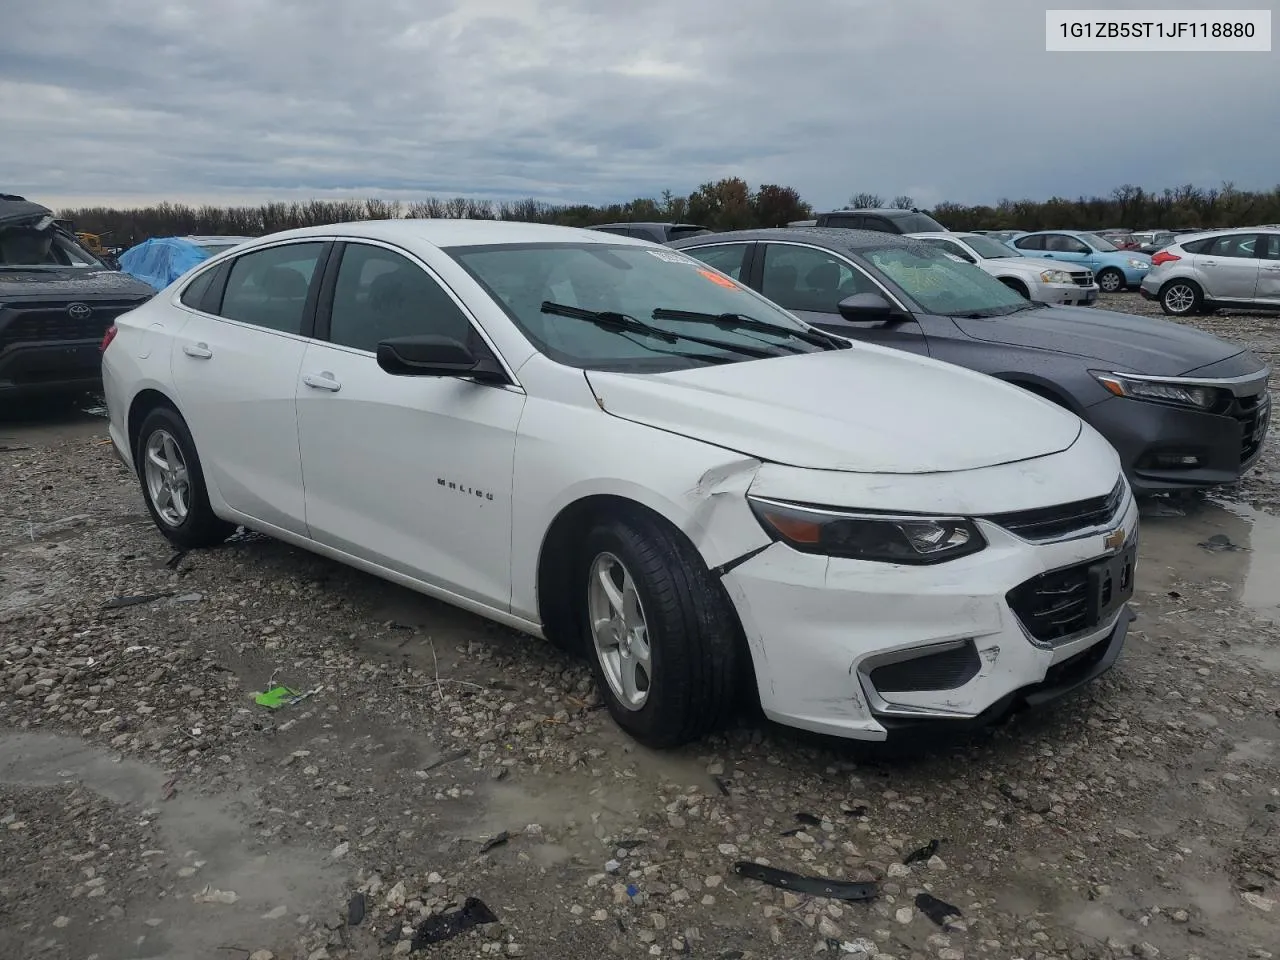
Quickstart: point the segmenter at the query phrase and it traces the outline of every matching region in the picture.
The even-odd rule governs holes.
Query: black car
[[[902,234],[932,232],[948,232],[948,228],[918,209],[890,209],[866,208],[834,211],[817,214],[815,226],[822,228],[833,228],[866,230],[894,234]]]
[[[144,303],[154,292],[147,284],[112,269],[84,249],[70,232],[56,222],[50,209],[15,195],[0,194],[0,398],[21,394],[77,392],[96,388],[100,381],[100,346],[106,331],[116,317]]]
[[[1078,414],[1116,447],[1135,491],[1142,493],[1203,487],[1234,482],[1258,460],[1267,431],[1271,402],[1267,384],[1269,369],[1257,356],[1237,345],[1177,323],[1090,308],[1047,306],[1030,302],[975,266],[958,261],[918,241],[865,231],[793,228],[733,232],[681,241],[671,245],[751,287],[818,328],[854,339],[935,357],[1014,383]],[[884,417],[892,419],[893,397],[884,397]]]
[[[666,244],[672,241],[712,233],[708,228],[695,224],[660,222],[621,222],[595,225],[589,229]]]

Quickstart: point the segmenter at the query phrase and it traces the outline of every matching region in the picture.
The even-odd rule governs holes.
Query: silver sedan
[[[1210,231],[1186,236],[1152,256],[1152,268],[1141,284],[1141,293],[1145,298],[1158,301],[1167,315],[1184,316],[1230,305],[1280,310],[1280,227],[1256,227]]]

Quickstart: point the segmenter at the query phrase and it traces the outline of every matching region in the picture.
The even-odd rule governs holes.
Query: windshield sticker
[[[647,250],[650,255],[667,262],[691,265],[697,262],[689,258],[672,252],[661,250]]]
[[[723,287],[736,290],[738,285],[732,280],[727,277],[712,270],[704,268],[700,268],[697,272],[704,277],[713,282]]]

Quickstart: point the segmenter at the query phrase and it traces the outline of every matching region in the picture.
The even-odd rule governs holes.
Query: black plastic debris
[[[451,939],[473,927],[497,922],[498,918],[484,902],[474,897],[468,897],[460,909],[452,912],[428,917],[417,927],[411,940],[410,951],[417,951],[429,945]]]
[[[1244,551],[1248,549],[1233,543],[1230,538],[1223,534],[1215,534],[1196,545],[1211,552],[1227,552]]]
[[[481,845],[479,853],[483,854],[488,852],[494,848],[505,844],[511,839],[511,835],[508,831],[504,830],[485,840]]]
[[[903,861],[906,866],[917,862],[923,862],[927,861],[938,852],[942,841],[936,838],[930,840],[927,844],[907,854]]]
[[[450,754],[443,755],[425,766],[423,771],[429,771],[464,758],[468,755],[469,751],[464,749]]]
[[[114,597],[103,604],[102,610],[120,609],[150,603],[172,596],[172,593],[161,593]]]
[[[735,864],[734,869],[739,876],[760,881],[769,885],[796,892],[846,901],[864,901],[873,899],[879,895],[879,884],[872,882],[855,882],[832,880],[825,878],[807,876],[748,861],[740,861]]]
[[[820,826],[822,822],[820,818],[812,814],[804,812],[797,812],[794,817],[799,823],[811,826]]]
[[[958,908],[927,893],[919,893],[915,899],[915,904],[918,909],[937,925],[945,928],[951,920],[962,918],[962,913]]]
[[[365,894],[357,892],[349,899],[347,907],[347,926],[356,926],[363,922],[366,912],[366,899]]]

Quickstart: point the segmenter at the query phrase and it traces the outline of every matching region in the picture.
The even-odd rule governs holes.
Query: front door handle
[[[331,392],[337,392],[341,389],[341,385],[333,376],[331,372],[325,371],[318,374],[308,374],[303,377],[303,382],[310,387]]]
[[[183,351],[185,355],[197,359],[211,359],[212,353],[206,343],[201,342],[196,344],[187,344],[183,346]]]

